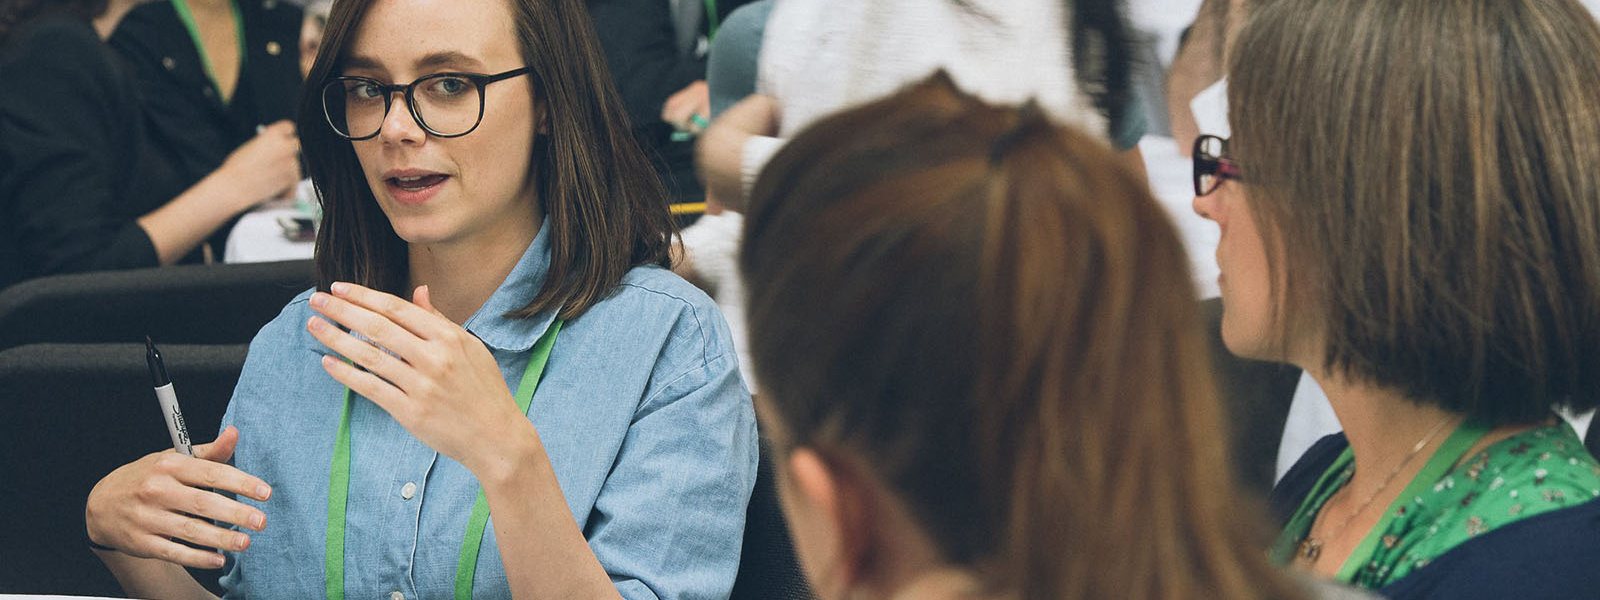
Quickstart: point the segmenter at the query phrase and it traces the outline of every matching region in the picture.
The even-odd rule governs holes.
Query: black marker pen
[[[173,386],[170,381],[160,354],[147,335],[147,362],[153,381],[154,391],[164,417],[174,446],[178,452],[188,456],[193,456],[190,440],[182,414],[178,404]]]

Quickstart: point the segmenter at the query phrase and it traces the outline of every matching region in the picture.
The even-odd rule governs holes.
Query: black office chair
[[[0,485],[0,593],[118,596],[122,592],[110,573],[89,550],[84,527],[84,505],[90,488],[109,472],[148,453],[171,448],[171,442],[152,389],[142,344],[39,344],[0,350]],[[192,437],[199,443],[213,440],[241,370],[247,349],[245,345],[212,346],[162,345],[162,352]],[[217,571],[196,571],[201,582],[215,588]]]
[[[811,600],[815,598],[798,564],[777,495],[774,469],[768,444],[762,439],[756,483],[748,509],[740,563],[730,600]]]
[[[1276,459],[1292,401],[1302,371],[1290,365],[1245,359],[1234,356],[1225,346],[1221,334],[1222,305],[1220,299],[1213,298],[1201,302],[1202,318],[1211,352],[1220,401],[1224,408],[1229,430],[1230,453],[1236,476],[1245,488],[1263,498],[1270,492],[1275,480]]]
[[[22,282],[0,291],[0,350],[27,344],[50,343],[135,343],[150,335],[159,344],[246,344],[262,326],[276,316],[292,297],[314,285],[315,278],[311,260],[269,263],[194,265],[51,276]]]

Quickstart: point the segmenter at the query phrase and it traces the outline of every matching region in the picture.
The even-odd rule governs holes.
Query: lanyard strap
[[[231,99],[224,94],[202,40],[200,31],[186,0],[169,0],[180,20],[190,34],[205,73],[216,90],[219,98],[225,106]],[[236,1],[230,0],[229,5],[230,11],[235,27],[239,54],[240,72],[242,74],[247,52],[247,44],[241,16]]]
[[[1418,473],[1386,509],[1380,520],[1350,555],[1336,577],[1338,581],[1351,582],[1363,565],[1369,562],[1385,532],[1397,516],[1397,508],[1414,501],[1444,477],[1469,450],[1490,431],[1491,427],[1484,423],[1469,420],[1461,425],[1444,441]]]
[[[325,556],[325,588],[327,600],[344,600],[344,586],[345,525],[349,491],[351,440],[350,414],[353,394],[346,388],[345,399],[335,443],[331,466]],[[469,518],[459,557],[453,596],[458,600],[470,600],[479,552],[489,516],[486,497],[480,486]],[[534,345],[528,364],[514,396],[521,413],[527,413],[563,321],[557,318]]]
[[[708,23],[708,27],[707,42],[714,40],[719,28],[719,16],[717,10],[716,0],[703,0],[707,11]]]

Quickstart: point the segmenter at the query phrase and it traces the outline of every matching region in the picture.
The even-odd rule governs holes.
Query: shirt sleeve
[[[118,75],[110,66],[98,39],[86,40],[77,32],[61,26],[29,34],[0,66],[9,81],[27,83],[27,89],[13,88],[0,95],[0,147],[11,166],[0,187],[11,199],[9,219],[16,246],[33,275],[157,266],[157,254],[148,236],[118,203],[119,151],[127,147],[114,133],[137,125],[125,122],[116,107],[120,94],[112,83]]]
[[[727,598],[737,573],[747,506],[757,470],[757,436],[752,405],[738,374],[735,354],[729,350],[654,389],[640,406],[625,437],[614,466],[595,503],[586,534],[595,555],[605,567],[622,596],[630,600],[706,600]]]

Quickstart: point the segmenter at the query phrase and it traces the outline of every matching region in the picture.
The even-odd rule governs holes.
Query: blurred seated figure
[[[136,80],[123,62],[103,41],[136,0],[0,0],[0,78],[10,83],[0,90],[0,288],[26,278],[59,273],[144,267],[203,260],[202,242],[240,212],[290,189],[300,178],[294,127],[289,122],[274,123],[226,156],[210,173],[186,169],[183,156],[150,128]]]
[[[627,108],[635,136],[666,185],[673,203],[702,202],[705,193],[694,172],[692,135],[705,128],[710,116],[707,86],[707,51],[721,24],[736,9],[753,0],[587,0],[587,5],[600,39],[614,83]]]
[[[254,137],[261,126],[292,118],[303,79],[300,56],[303,10],[287,0],[154,0],[133,8],[120,23],[108,42],[126,61],[143,100],[152,139],[173,154],[178,172],[185,182],[197,181],[221,165],[231,152]],[[207,241],[220,252],[230,226],[222,228]]]

